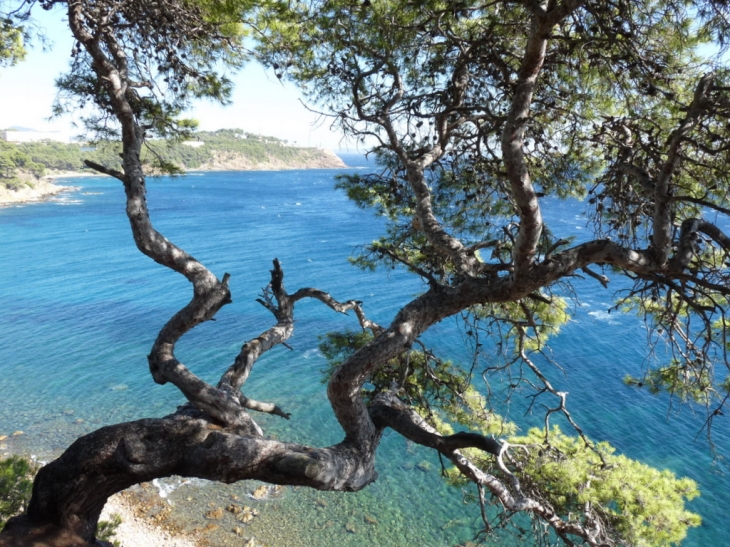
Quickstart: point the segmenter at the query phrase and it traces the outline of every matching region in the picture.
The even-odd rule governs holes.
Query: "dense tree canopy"
[[[631,279],[634,288],[616,302],[621,311],[641,313],[650,329],[650,346],[668,346],[672,357],[628,382],[705,406],[708,421],[721,413],[728,397],[728,310],[730,252],[727,155],[730,148],[730,86],[722,55],[728,10],[722,1],[554,1],[331,0],[275,3],[83,0],[46,1],[42,7],[64,6],[77,44],[70,73],[59,81],[67,99],[87,103],[91,128],[121,134],[122,170],[88,164],[124,182],[133,237],[140,251],[186,277],[194,286],[193,299],[162,328],[148,358],[154,381],[177,385],[190,404],[171,416],[106,427],[81,439],[39,473],[27,516],[7,529],[52,524],[92,540],[99,512],[109,494],[141,481],[174,473],[230,482],[250,478],[329,490],[358,491],[374,481],[376,450],[387,427],[438,452],[453,464],[450,480],[475,484],[483,507],[489,497],[504,510],[496,521],[485,513],[485,530],[519,512],[547,525],[546,540],[589,545],[671,545],[699,520],[683,508],[684,500],[696,495],[695,484],[615,454],[609,445],[589,441],[567,411],[566,394],[550,383],[535,357],[570,315],[571,278],[580,274],[606,286],[614,274]],[[281,78],[292,77],[337,127],[372,148],[381,166],[376,173],[345,177],[338,183],[356,203],[388,218],[386,233],[354,261],[365,268],[402,266],[425,280],[424,290],[382,327],[366,319],[364,302],[338,302],[323,290],[306,288],[287,293],[278,261],[262,301],[277,323],[246,344],[216,387],[205,382],[175,358],[175,343],[189,330],[212,317],[230,298],[227,274],[220,279],[153,228],[147,209],[140,151],[148,135],[167,135],[190,126],[177,118],[193,96],[226,97],[227,83],[216,75],[216,63],[240,63],[244,29],[255,29],[259,55]],[[322,347],[332,364],[326,393],[345,437],[335,446],[316,448],[265,438],[249,409],[290,417],[281,407],[247,398],[241,390],[258,356],[292,336],[295,303],[313,297],[339,312],[354,311],[362,330],[329,334]],[[472,377],[473,370],[437,358],[420,339],[439,320],[461,314],[481,367],[505,371],[554,401],[543,428],[520,436]],[[576,197],[588,200],[593,237],[579,242],[554,237],[541,212],[546,201]],[[560,412],[574,431],[551,428],[549,417]]]
[[[727,208],[728,100],[727,69],[722,60],[725,13],[721,3],[659,2],[474,2],[381,2],[358,5],[335,1],[303,5],[269,23],[263,52],[274,68],[284,67],[344,131],[373,144],[383,169],[378,174],[350,177],[340,183],[354,201],[390,218],[387,234],[357,260],[361,266],[402,263],[435,285],[464,286],[465,277],[479,279],[484,300],[518,301],[501,316],[492,308],[471,315],[506,320],[515,345],[537,344],[565,318],[560,314],[547,318],[530,291],[543,290],[577,270],[607,283],[590,265],[608,266],[636,281],[633,293],[621,302],[624,309],[644,313],[655,334],[674,346],[675,358],[640,383],[708,404],[718,411],[727,393],[725,366],[713,373],[713,365],[726,362],[725,319],[728,238],[722,231]],[[541,198],[587,197],[596,240],[558,252],[572,242],[553,237],[540,212]]]

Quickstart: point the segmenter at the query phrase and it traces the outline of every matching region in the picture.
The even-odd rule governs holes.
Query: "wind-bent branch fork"
[[[455,64],[451,79],[453,103],[436,117],[436,124],[440,140],[418,159],[410,160],[405,153],[403,157],[408,182],[416,197],[415,217],[418,221],[418,225],[434,248],[454,262],[459,272],[474,275],[479,269],[480,264],[473,253],[468,253],[460,240],[448,233],[434,213],[431,194],[424,170],[444,155],[445,150],[441,143],[454,128],[447,123],[449,113],[456,111],[463,105],[469,78],[468,61],[472,53],[472,46],[461,51]]]
[[[566,1],[554,7],[548,12],[545,8],[546,2],[525,2],[532,12],[531,28],[522,60],[510,108],[503,130],[501,140],[503,160],[520,223],[513,253],[514,279],[518,280],[531,267],[534,262],[542,230],[542,216],[537,196],[524,157],[524,136],[530,114],[531,103],[545,59],[549,36],[552,28],[586,2],[578,1]]]
[[[500,454],[501,446],[500,441],[471,432],[461,432],[446,436],[440,435],[420,416],[409,406],[404,403],[393,392],[384,392],[377,395],[369,407],[369,412],[372,420],[381,428],[389,427],[406,438],[421,445],[435,449],[447,456],[455,450],[466,448],[477,448],[495,456]]]
[[[592,263],[616,265],[631,271],[644,272],[649,271],[652,261],[647,252],[628,249],[608,240],[601,240],[587,243],[556,253],[548,260],[536,265],[516,284],[507,276],[489,282],[482,278],[468,278],[456,287],[437,287],[431,289],[402,308],[390,326],[369,343],[344,362],[333,374],[328,385],[328,393],[334,412],[348,439],[366,446],[376,432],[360,393],[363,384],[376,368],[409,348],[420,335],[435,323],[478,303],[512,301],[529,295],[539,289]]]
[[[322,290],[307,287],[288,295],[283,283],[284,272],[275,260],[270,282],[260,302],[275,316],[276,324],[245,344],[216,387],[201,380],[174,357],[175,343],[192,328],[212,318],[230,299],[227,274],[220,280],[201,263],[154,230],[147,207],[145,181],[139,156],[145,135],[134,104],[138,98],[129,79],[126,55],[111,31],[89,27],[94,19],[84,17],[82,0],[69,2],[69,23],[76,39],[87,51],[122,129],[123,171],[95,168],[124,181],[126,209],[136,245],[143,254],[186,277],[193,284],[193,299],[161,328],[148,360],[154,381],[175,384],[192,404],[170,416],[105,427],[76,441],[62,457],[45,467],[38,476],[28,514],[29,520],[61,526],[92,541],[100,512],[108,496],[136,483],[173,474],[230,482],[252,478],[276,484],[301,485],[324,490],[358,491],[376,479],[375,454],[387,426],[417,443],[430,447],[449,458],[465,477],[490,491],[508,511],[527,511],[545,520],[563,539],[572,534],[594,547],[606,543],[597,530],[570,517],[562,519],[552,508],[523,494],[517,477],[502,459],[508,445],[476,433],[462,432],[444,437],[392,392],[378,394],[369,405],[363,397],[363,386],[376,370],[409,349],[429,327],[476,304],[520,301],[524,297],[539,299],[538,290],[580,270],[604,283],[606,279],[590,270],[591,264],[612,264],[647,280],[662,272],[652,249],[632,249],[607,240],[593,241],[557,252],[557,245],[538,262],[537,247],[543,225],[540,209],[524,156],[523,141],[551,30],[584,2],[566,0],[547,12],[548,2],[524,1],[532,15],[530,30],[501,139],[502,155],[520,224],[514,246],[512,275],[496,275],[507,265],[478,265],[472,253],[436,219],[424,169],[443,153],[451,130],[446,115],[438,119],[439,142],[418,160],[411,158],[396,133],[390,113],[405,92],[396,70],[391,100],[382,108],[379,119],[407,171],[407,177],[417,199],[416,214],[430,243],[454,262],[463,275],[442,284],[435,283],[401,309],[386,329],[366,319],[359,301],[339,302]],[[332,409],[343,430],[345,439],[334,446],[319,448],[267,439],[246,410],[257,410],[290,418],[279,406],[250,399],[241,391],[260,355],[293,336],[295,302],[312,297],[339,313],[354,312],[362,328],[371,330],[375,338],[348,358],[332,375],[326,389]],[[708,222],[694,220],[682,228],[676,267],[684,270],[693,259],[692,237],[701,231],[727,250],[728,237]],[[459,450],[473,447],[495,457],[506,480],[484,471]],[[456,103],[462,102],[468,75],[464,67],[453,73]],[[695,118],[688,117],[687,129],[675,134],[674,152]],[[560,398],[563,410],[566,396],[546,384]],[[698,102],[706,93],[698,87]]]
[[[277,323],[259,336],[243,345],[233,364],[223,375],[217,387],[233,393],[240,399],[239,390],[248,378],[254,364],[261,355],[276,345],[283,343],[291,337],[294,329],[293,310],[293,299],[287,294],[283,284],[284,274],[278,259],[273,259],[274,268],[271,272],[271,281],[267,288],[271,290],[278,305],[273,304],[265,293],[266,300],[258,300],[275,316]]]
[[[464,246],[461,241],[449,234],[443,227],[434,214],[431,199],[431,194],[425,177],[425,160],[407,162],[407,175],[408,181],[416,197],[416,214],[419,226],[430,242],[437,250],[454,261],[459,271],[468,274],[474,274],[478,269],[479,263],[473,254],[464,253]]]
[[[318,300],[337,312],[345,314],[350,310],[354,310],[363,329],[377,330],[381,328],[366,318],[359,301],[350,300],[342,304],[324,291],[314,288],[303,288],[290,295],[286,292],[283,283],[284,274],[279,261],[274,259],[274,268],[271,272],[271,281],[268,287],[276,300],[276,306],[268,298],[259,301],[273,313],[277,320],[277,324],[243,346],[233,365],[225,372],[217,388],[233,394],[244,408],[278,415],[288,419],[291,416],[272,403],[262,403],[248,398],[240,392],[242,386],[248,378],[255,362],[264,353],[276,345],[285,343],[292,335],[294,328],[294,304],[305,297]]]
[[[568,0],[558,4],[547,10],[547,2],[524,2],[532,12],[531,28],[514,91],[512,102],[503,130],[501,141],[503,159],[512,194],[520,221],[519,230],[513,250],[514,276],[516,280],[533,264],[542,231],[542,217],[539,202],[524,157],[523,145],[524,136],[530,114],[531,103],[545,59],[549,35],[553,28],[584,4],[583,0]]]
[[[433,146],[430,152],[419,159],[411,159],[407,150],[403,147],[390,115],[390,111],[397,102],[401,100],[404,94],[404,86],[401,76],[397,70],[393,70],[394,86],[397,91],[393,93],[393,97],[386,103],[377,119],[377,123],[383,127],[393,150],[399,157],[406,169],[407,180],[416,195],[415,216],[422,231],[438,251],[452,259],[460,270],[466,273],[474,273],[479,264],[474,256],[468,256],[463,252],[464,246],[458,239],[448,234],[434,214],[430,195],[424,169],[443,154],[443,149],[439,143]]]
[[[512,484],[512,490],[496,476],[485,472],[458,450],[465,448],[477,448],[500,459],[506,446],[495,440],[475,433],[461,432],[447,436],[442,436],[429,424],[411,408],[403,403],[391,391],[377,395],[370,408],[371,418],[382,427],[389,427],[416,443],[435,449],[445,456],[470,480],[480,486],[486,487],[491,493],[509,511],[526,511],[541,517],[559,534],[570,534],[584,539],[588,545],[598,547],[604,544],[595,532],[577,520],[563,520],[549,507],[524,495],[519,487],[519,479],[512,473],[507,470],[506,474]]]
[[[90,20],[83,15],[81,1],[68,3],[69,26],[75,37],[86,49],[91,57],[100,80],[107,88],[111,104],[122,130],[122,145],[123,181],[127,202],[126,210],[136,245],[140,251],[162,265],[185,276],[193,285],[193,297],[190,303],[173,316],[159,333],[148,358],[153,379],[160,384],[171,382],[198,408],[227,423],[233,422],[244,428],[255,431],[254,425],[248,416],[240,411],[240,405],[224,392],[214,388],[189,371],[174,355],[175,343],[187,332],[199,324],[212,318],[222,306],[230,302],[226,275],[221,282],[197,260],[169,241],[153,227],[147,208],[145,178],[140,159],[141,148],[144,140],[144,132],[137,121],[135,112],[130,100],[136,98],[127,83],[126,57],[111,33],[105,32],[101,25],[96,30],[85,27]],[[109,57],[102,47],[102,42],[113,57]]]
[[[431,195],[425,173],[427,167],[444,155],[442,143],[446,141],[449,130],[447,122],[447,113],[459,110],[462,105],[468,77],[467,60],[472,52],[469,48],[461,53],[452,77],[454,88],[454,105],[437,116],[437,129],[440,135],[438,142],[417,158],[412,159],[409,152],[402,145],[392,119],[391,111],[404,96],[404,85],[401,75],[395,67],[389,67],[389,72],[394,81],[392,97],[384,104],[377,115],[369,115],[363,111],[358,88],[361,79],[375,72],[375,69],[363,73],[352,83],[352,91],[358,117],[363,121],[370,121],[378,124],[384,129],[391,148],[397,155],[405,167],[407,180],[416,197],[414,218],[418,220],[418,225],[434,248],[454,262],[458,270],[464,273],[475,274],[481,266],[472,253],[467,253],[461,241],[447,232],[434,214]]]

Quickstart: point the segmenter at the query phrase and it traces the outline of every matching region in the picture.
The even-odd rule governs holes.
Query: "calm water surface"
[[[135,251],[124,212],[124,194],[118,181],[95,177],[67,181],[83,189],[41,204],[0,208],[0,296],[3,306],[0,323],[0,436],[23,430],[24,434],[0,443],[0,453],[11,450],[51,457],[77,437],[104,424],[168,414],[183,400],[173,385],[157,386],[150,378],[145,357],[160,326],[190,299],[190,284]],[[399,307],[424,288],[419,280],[399,271],[366,274],[348,266],[347,257],[377,236],[381,221],[354,207],[333,186],[338,170],[200,173],[180,178],[160,178],[149,181],[150,212],[158,230],[207,265],[218,277],[229,271],[234,302],[180,341],[177,357],[211,383],[229,366],[242,344],[272,325],[272,316],[254,300],[268,281],[272,258],[282,260],[288,290],[315,285],[341,300],[359,299],[372,319],[387,324]],[[624,454],[698,480],[703,495],[690,506],[704,517],[703,527],[691,531],[683,546],[725,545],[730,526],[725,516],[730,500],[722,465],[714,465],[702,432],[703,416],[685,408],[669,410],[668,402],[625,387],[620,380],[627,373],[640,374],[645,354],[646,333],[638,319],[607,313],[614,292],[590,280],[577,282],[583,298],[573,318],[553,344],[553,356],[565,369],[547,368],[554,385],[568,392],[573,414],[593,438],[608,440]],[[269,545],[365,545],[442,546],[470,540],[478,527],[478,513],[464,501],[464,493],[442,486],[437,456],[390,433],[380,452],[378,481],[363,492],[349,495],[288,488],[280,497],[260,503],[261,515],[246,530]],[[291,422],[268,416],[257,418],[266,432],[279,438],[322,446],[340,440],[342,434],[328,406],[320,372],[326,363],[317,348],[319,335],[331,330],[357,327],[356,318],[335,314],[317,302],[298,303],[292,349],[276,348],[259,361],[244,391],[253,398],[274,401],[292,414]],[[190,527],[201,525],[200,507],[187,504],[188,497],[221,505],[232,496],[246,496],[256,485],[207,487],[195,482],[182,485],[168,498],[190,514]],[[580,204],[548,203],[545,213],[557,236],[587,233]],[[427,339],[447,358],[466,358],[462,336],[454,320],[443,321]],[[516,397],[507,412],[524,428],[539,423],[540,416],[523,416],[524,399]],[[730,455],[727,419],[715,421],[714,438],[719,454]],[[221,523],[220,543],[234,542],[229,533],[234,521]]]

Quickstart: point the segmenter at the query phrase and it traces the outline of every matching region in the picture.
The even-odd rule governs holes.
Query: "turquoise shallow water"
[[[159,327],[191,297],[188,283],[135,251],[124,214],[123,193],[118,182],[101,177],[69,180],[83,189],[46,203],[0,209],[0,238],[3,254],[0,264],[0,394],[0,435],[22,430],[25,434],[6,441],[4,450],[24,451],[46,457],[59,452],[79,435],[104,424],[170,413],[182,400],[173,386],[157,386],[149,376],[145,357]],[[213,382],[231,362],[243,342],[271,325],[271,317],[255,300],[268,278],[272,258],[278,257],[285,268],[287,289],[316,285],[341,299],[360,299],[371,318],[386,324],[396,310],[422,287],[419,280],[400,272],[367,274],[349,267],[346,256],[378,235],[379,221],[350,204],[333,186],[337,170],[276,172],[200,173],[177,179],[162,178],[149,181],[151,218],[165,235],[200,259],[219,276],[229,271],[234,302],[182,340],[177,355],[198,374]],[[669,410],[667,402],[627,388],[620,382],[626,372],[639,373],[644,358],[645,332],[638,319],[606,313],[613,293],[591,280],[577,282],[583,298],[574,319],[553,343],[554,357],[565,369],[547,368],[553,384],[568,392],[572,412],[592,438],[608,440],[625,454],[697,479],[704,495],[691,505],[705,520],[683,546],[723,545],[730,532],[724,509],[730,505],[722,466],[714,466],[702,432],[703,415],[684,408]],[[471,538],[478,524],[475,509],[463,503],[463,495],[440,484],[438,458],[392,434],[385,441],[379,460],[380,479],[364,492],[351,495],[292,490],[268,506],[255,530],[258,538],[284,520],[298,538],[311,536],[317,545],[451,545]],[[341,433],[328,407],[320,372],[325,363],[317,348],[319,334],[357,324],[354,318],[334,314],[314,301],[298,304],[292,350],[277,348],[258,362],[245,393],[255,398],[275,401],[294,416],[290,422],[265,415],[258,420],[268,433],[290,440],[320,445],[339,441]],[[581,205],[552,203],[545,210],[554,232],[561,237],[585,230]],[[456,321],[446,320],[427,337],[443,356],[467,359]],[[523,417],[525,398],[516,396],[510,406],[510,417],[526,428],[541,421],[539,415]],[[727,420],[717,420],[713,435],[719,454],[730,454]],[[214,504],[252,489],[248,484],[205,493]],[[298,545],[291,536],[270,539],[272,545]],[[365,515],[377,515],[377,526],[364,520]],[[179,488],[179,503],[184,504],[185,487]],[[356,527],[357,533],[346,532],[347,522]]]

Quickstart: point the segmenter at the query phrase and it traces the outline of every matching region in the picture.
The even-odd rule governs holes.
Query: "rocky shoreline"
[[[115,515],[121,516],[121,523],[116,530],[113,539],[123,547],[216,547],[223,545],[236,545],[240,547],[261,547],[267,545],[254,535],[249,525],[265,511],[264,506],[255,504],[280,497],[284,489],[280,486],[261,485],[247,492],[246,496],[228,495],[227,501],[218,497],[217,502],[210,501],[208,495],[201,495],[200,488],[188,486],[188,495],[182,498],[178,495],[174,502],[167,494],[180,486],[192,484],[190,480],[174,477],[164,480],[136,485],[109,498],[99,519],[103,521],[112,521]],[[180,507],[183,500],[187,508]]]
[[[165,512],[160,512],[153,516],[147,514],[146,506],[141,498],[132,491],[124,491],[109,498],[101,515],[100,520],[110,521],[115,514],[121,517],[121,523],[112,539],[122,547],[197,547],[198,543],[193,537],[168,525],[165,521]]]
[[[0,206],[43,201],[51,197],[61,193],[75,191],[81,188],[76,186],[68,186],[55,184],[51,181],[51,177],[44,177],[43,179],[32,182],[32,186],[28,185],[15,189],[0,187]],[[67,174],[63,174],[58,177],[68,177],[73,175]],[[82,175],[76,174],[76,176],[84,176]]]
[[[258,162],[239,154],[229,154],[223,153],[217,154],[213,161],[187,171],[192,172],[225,171],[267,171],[282,170],[347,168],[346,164],[332,150],[321,150],[306,161],[292,163],[269,157],[268,161]],[[0,187],[0,207],[9,205],[43,201],[61,193],[79,190],[80,187],[54,184],[53,180],[60,178],[72,178],[92,176],[101,176],[94,172],[55,171],[39,180],[29,175],[21,175],[20,179],[25,181],[27,185],[16,189],[11,189]]]

